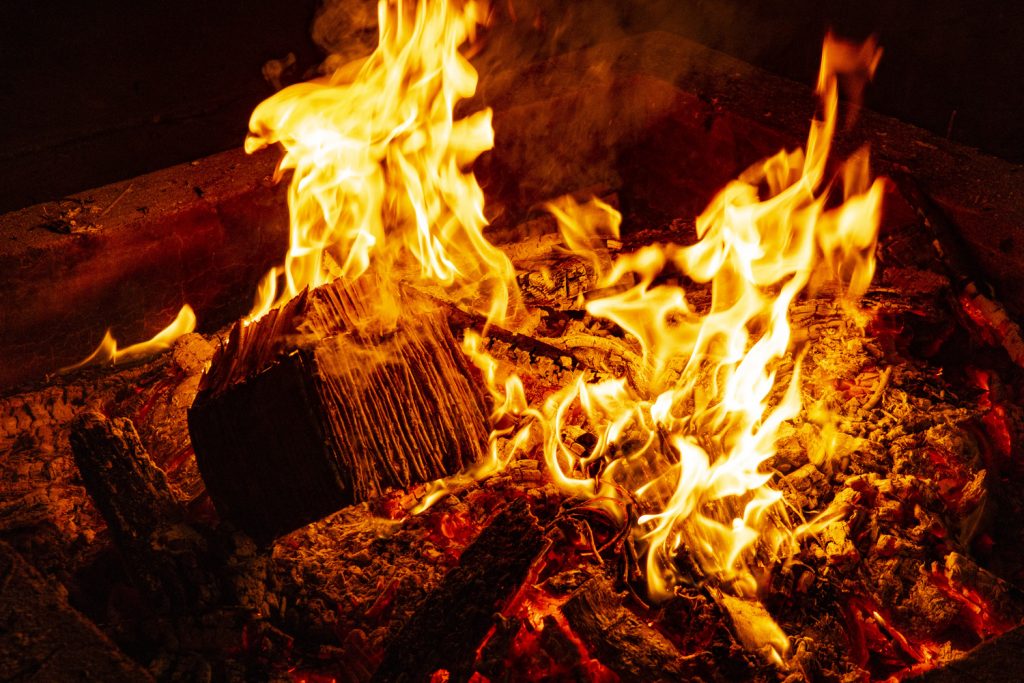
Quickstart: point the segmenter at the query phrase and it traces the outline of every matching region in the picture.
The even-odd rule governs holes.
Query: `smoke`
[[[636,42],[623,39],[659,30],[716,48],[753,61],[782,37],[783,44],[804,46],[807,66],[806,82],[811,82],[818,60],[822,31],[805,29],[806,21],[794,20],[794,10],[778,8],[779,3],[762,0],[709,2],[701,0],[490,0],[486,21],[465,53],[480,74],[476,97],[459,105],[463,115],[489,106],[495,110],[495,149],[475,166],[488,198],[488,217],[493,223],[505,212],[513,217],[555,196],[590,186],[601,190],[621,186],[618,152],[634,144],[677,104],[672,100],[671,85],[688,70],[702,68],[691,56],[645,44],[638,55]],[[376,44],[376,0],[324,0],[312,27],[313,39],[327,56],[319,72],[330,75],[341,65],[368,55]],[[642,78],[635,74],[653,74],[662,87]],[[800,41],[791,35],[802,31]]]
[[[369,55],[377,45],[377,0],[324,0],[315,16],[311,31],[312,40],[327,56],[320,69],[322,73],[328,74],[344,64]]]

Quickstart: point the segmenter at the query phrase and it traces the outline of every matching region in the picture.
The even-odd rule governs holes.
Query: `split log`
[[[263,543],[351,504],[374,498],[390,488],[405,488],[456,473],[482,457],[488,439],[487,408],[467,362],[441,314],[418,297],[405,296],[403,317],[387,332],[369,330],[361,323],[373,317],[365,298],[338,281],[304,293],[250,325],[237,324],[205,374],[188,419],[196,460],[218,512]]]
[[[593,656],[626,681],[655,682],[717,680],[716,672],[719,668],[709,652],[687,655],[682,654],[672,642],[624,605],[621,597],[613,591],[610,581],[601,575],[586,582],[561,609],[574,631],[588,647]]]
[[[526,577],[530,567],[545,546],[545,539],[541,528],[525,501],[517,499],[501,512],[462,554],[459,566],[450,571],[388,645],[382,662],[371,680],[381,683],[424,680],[426,676],[443,669],[449,672],[451,682],[469,681],[478,648],[496,621],[503,604],[513,597]]]

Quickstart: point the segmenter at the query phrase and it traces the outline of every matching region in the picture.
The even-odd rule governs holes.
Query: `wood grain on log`
[[[361,297],[339,282],[302,294],[251,325],[235,325],[225,346],[216,354],[188,416],[197,461],[209,491],[220,513],[263,542],[353,503],[376,497],[389,488],[406,488],[458,472],[482,456],[488,438],[487,409],[477,385],[470,381],[470,368],[441,313],[407,296],[405,314],[395,329],[385,332],[361,330],[360,322],[371,315]]]

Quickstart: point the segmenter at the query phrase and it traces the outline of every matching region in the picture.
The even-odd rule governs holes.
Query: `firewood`
[[[627,681],[645,681],[718,680],[715,663],[710,653],[705,652],[689,655],[682,654],[671,641],[626,607],[620,597],[613,591],[610,580],[602,576],[596,576],[581,586],[562,608],[563,613],[574,631],[590,649],[591,653],[603,664]]]
[[[493,519],[461,556],[459,565],[447,574],[438,588],[430,594],[388,646],[383,660],[372,679],[379,682],[418,681],[441,669],[448,671],[452,682],[470,679],[477,649],[496,620],[503,603],[512,598],[525,578],[532,563],[545,547],[545,539],[536,519],[525,502],[520,499],[513,502]]]
[[[1024,627],[1019,626],[1002,635],[982,643],[961,659],[947,662],[940,668],[933,669],[911,679],[915,683],[988,683],[1020,681],[1019,663],[1021,650],[1024,646]]]
[[[1004,348],[1013,363],[1024,369],[1024,332],[1014,318],[998,300],[982,269],[969,257],[970,249],[962,233],[936,202],[910,173],[901,170],[892,174],[905,199],[913,206],[933,238],[933,245],[959,294],[958,303],[968,317],[978,324],[991,330],[999,344]]]
[[[405,313],[392,330],[362,329],[361,322],[372,317],[366,300],[352,287],[338,282],[301,294],[253,324],[237,324],[202,379],[198,395],[189,412],[189,427],[199,469],[218,511],[262,543],[351,504],[371,499],[391,488],[405,488],[456,473],[482,456],[488,438],[487,409],[477,383],[470,380],[470,368],[441,313],[413,294],[404,296]]]
[[[88,411],[76,417],[72,425],[70,440],[74,457],[87,491],[108,525],[129,577],[156,609],[165,612],[186,612],[214,604],[220,597],[220,588],[213,574],[220,569],[211,562],[206,551],[207,539],[185,521],[185,513],[165,477],[146,451],[131,421],[125,418],[108,419],[98,412]]]
[[[125,418],[108,419],[99,412],[87,411],[77,416],[72,423],[70,438],[73,456],[86,489],[105,520],[118,545],[132,545],[144,540],[158,527],[174,523],[183,517],[183,511],[170,489],[164,472],[157,467],[142,444],[132,422]]]

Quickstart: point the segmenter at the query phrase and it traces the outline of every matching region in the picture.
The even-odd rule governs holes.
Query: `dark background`
[[[136,2],[41,0],[5,3],[0,24],[0,211],[22,207],[241,145],[252,107],[273,91],[260,72],[266,61],[296,54],[295,76],[312,68],[323,56],[308,36],[319,0],[283,0]],[[795,80],[811,84],[818,65],[822,35],[830,25],[840,34],[859,38],[877,32],[886,53],[867,100],[870,107],[1012,161],[1024,162],[1024,4],[1010,1],[802,0],[595,0],[573,3],[573,24],[560,23],[561,1],[521,0],[543,8],[545,29],[563,36],[552,43],[563,49],[618,35],[656,29],[672,31]]]

